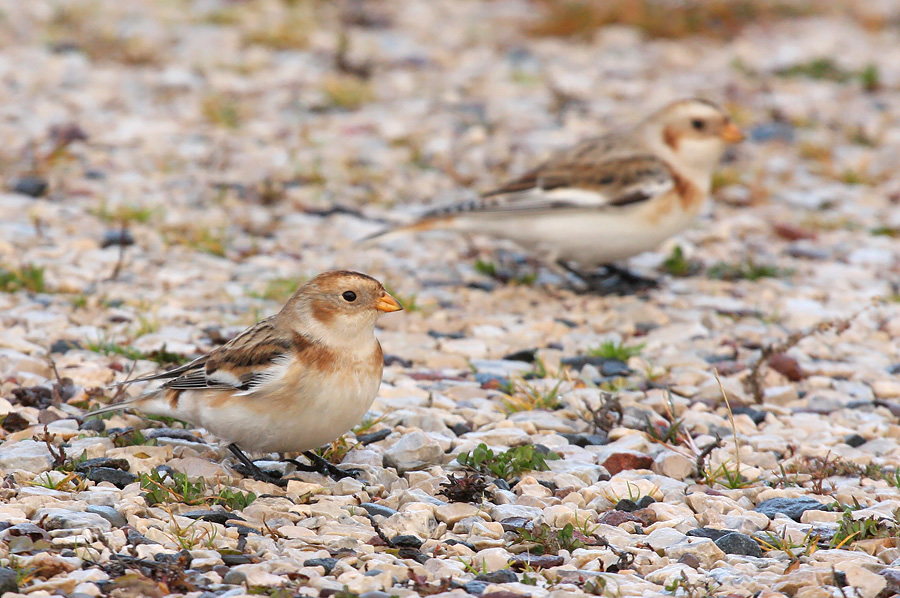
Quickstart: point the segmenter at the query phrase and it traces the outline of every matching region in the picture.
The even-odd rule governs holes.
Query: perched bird
[[[697,215],[710,192],[712,174],[728,143],[740,141],[744,136],[725,111],[714,103],[700,99],[687,99],[668,104],[633,127],[582,141],[573,147],[556,152],[548,160],[514,180],[483,194],[479,199],[458,203],[428,212],[416,222],[371,236],[364,242],[392,233],[448,229],[509,239],[543,259],[551,267],[558,264],[569,270],[569,261],[577,264],[576,274],[595,267],[604,266],[651,249],[688,226]]]
[[[229,448],[256,476],[271,482],[271,477],[259,471],[239,448],[262,452],[301,452],[321,466],[323,461],[308,450],[325,444],[345,433],[363,417],[377,395],[383,372],[383,352],[374,332],[377,318],[383,313],[401,310],[402,306],[384,288],[380,282],[364,274],[348,271],[334,271],[321,274],[302,285],[277,314],[258,322],[222,346],[182,366],[168,371],[131,380],[123,384],[166,379],[162,385],[133,399],[92,411],[91,416],[132,407],[148,414],[174,417],[204,428],[230,444]]]

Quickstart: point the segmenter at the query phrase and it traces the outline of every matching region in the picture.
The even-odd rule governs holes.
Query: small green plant
[[[156,208],[146,207],[134,204],[119,205],[112,208],[104,201],[98,208],[89,210],[90,213],[102,221],[109,223],[118,223],[124,225],[135,223],[147,224],[158,211]]]
[[[544,522],[529,527],[525,527],[514,530],[516,537],[515,543],[522,545],[531,553],[539,555],[548,554],[556,554],[561,550],[572,551],[595,543],[594,539],[577,530],[573,524],[569,523],[560,529],[554,528]]]
[[[770,532],[763,532],[762,535],[757,535],[755,538],[765,552],[776,550],[784,552],[787,554],[791,562],[797,561],[802,556],[810,557],[818,548],[819,536],[813,534],[813,527],[809,530],[801,542],[798,543],[793,541],[788,537],[786,527],[780,535]]]
[[[203,98],[201,102],[201,112],[208,122],[215,125],[231,129],[235,129],[240,126],[242,119],[242,114],[241,107],[236,98],[230,95],[218,94],[210,94]]]
[[[607,359],[616,359],[622,361],[626,361],[632,357],[640,355],[646,345],[643,342],[635,345],[626,345],[622,342],[610,341],[606,341],[596,348],[588,350],[588,355]]]
[[[241,510],[253,502],[257,498],[253,492],[245,493],[225,487],[219,487],[218,492],[210,494],[208,482],[202,477],[193,483],[186,474],[179,472],[174,472],[169,481],[161,474],[156,469],[147,474],[140,474],[139,479],[141,487],[146,493],[145,498],[148,504],[153,505],[171,502],[182,502],[189,505],[222,505],[231,510]]]
[[[805,77],[817,80],[825,80],[837,82],[845,82],[852,77],[852,73],[840,68],[832,58],[824,57],[820,57],[804,63],[799,63],[789,67],[776,71],[776,75],[783,77]]]
[[[371,85],[360,77],[349,75],[333,75],[325,78],[322,84],[321,90],[325,96],[329,105],[346,110],[355,110],[374,99],[374,91]]]
[[[559,390],[564,380],[560,380],[551,388],[542,390],[535,385],[523,379],[517,379],[510,382],[508,392],[508,398],[504,399],[504,406],[508,414],[525,411],[542,410],[555,410],[561,406]]]
[[[491,277],[497,277],[497,268],[495,263],[489,261],[485,261],[478,259],[475,263],[474,267],[476,271],[484,275]]]
[[[559,455],[551,451],[544,454],[532,445],[522,445],[497,454],[485,444],[481,443],[471,452],[462,452],[457,456],[457,460],[461,465],[479,473],[504,479],[509,482],[525,471],[546,471],[550,469],[545,461],[560,459]]]
[[[214,525],[202,526],[199,519],[192,520],[188,525],[184,526],[179,525],[174,515],[170,511],[171,523],[169,527],[170,531],[166,534],[181,550],[193,550],[199,547],[208,549],[212,548],[217,537],[217,527]]]
[[[851,542],[874,538],[880,538],[897,537],[900,533],[900,509],[895,510],[892,518],[877,518],[873,516],[865,518],[854,518],[852,514],[855,509],[845,505],[843,514],[837,530],[831,541],[831,548],[841,548]]]
[[[681,246],[675,246],[669,255],[663,262],[661,268],[663,272],[675,277],[688,277],[697,273],[701,270],[702,266],[699,261],[687,259],[683,252]]]
[[[864,90],[868,92],[874,92],[882,88],[879,68],[874,64],[868,64],[859,74],[860,81]]]
[[[745,279],[743,280],[755,281],[764,278],[776,278],[787,277],[793,274],[793,271],[789,269],[783,269],[773,265],[758,264],[751,258],[737,264],[729,264],[725,262],[719,262],[710,267],[707,271],[707,277],[711,279],[726,280],[731,281]]]
[[[748,480],[741,474],[739,464],[735,466],[729,466],[729,462],[724,462],[716,468],[705,468],[701,474],[706,484],[711,487],[717,484],[729,489],[739,489],[749,487],[755,484],[759,480]]]
[[[30,264],[27,264],[18,269],[11,269],[0,266],[0,292],[11,293],[21,290],[25,290],[40,293],[45,291],[44,268]]]

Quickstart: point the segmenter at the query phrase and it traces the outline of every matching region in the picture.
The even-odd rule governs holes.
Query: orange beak
[[[378,299],[375,306],[377,310],[387,313],[403,310],[402,305],[392,296],[386,292]]]
[[[729,122],[721,133],[721,138],[729,143],[736,143],[743,140],[744,136],[740,129],[733,123]]]

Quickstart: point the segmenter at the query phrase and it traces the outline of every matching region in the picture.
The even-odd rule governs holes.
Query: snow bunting
[[[300,452],[319,447],[342,435],[361,420],[375,398],[382,379],[383,352],[374,332],[378,315],[403,308],[374,278],[353,271],[333,271],[318,275],[300,287],[277,314],[255,324],[224,345],[184,365],[168,371],[131,380],[122,384],[167,379],[160,387],[130,400],[92,411],[91,416],[132,407],[149,414],[173,417],[203,427],[230,444],[229,448],[257,475],[261,474],[237,447],[262,452]]]
[[[742,140],[743,134],[721,107],[702,99],[686,99],[669,104],[631,128],[587,140],[552,155],[547,161],[504,185],[483,194],[478,200],[462,202],[431,211],[414,223],[371,236],[366,241],[391,233],[449,229],[510,239],[544,259],[548,265],[574,263],[584,269],[607,265],[651,249],[687,227],[700,211],[710,191],[712,175],[728,144]]]

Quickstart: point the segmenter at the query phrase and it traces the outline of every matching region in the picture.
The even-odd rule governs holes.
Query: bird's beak
[[[377,310],[387,313],[403,310],[402,305],[392,296],[386,292],[378,299],[375,306]]]
[[[729,122],[721,133],[721,138],[729,143],[736,143],[741,141],[745,138],[742,132],[733,122]]]

